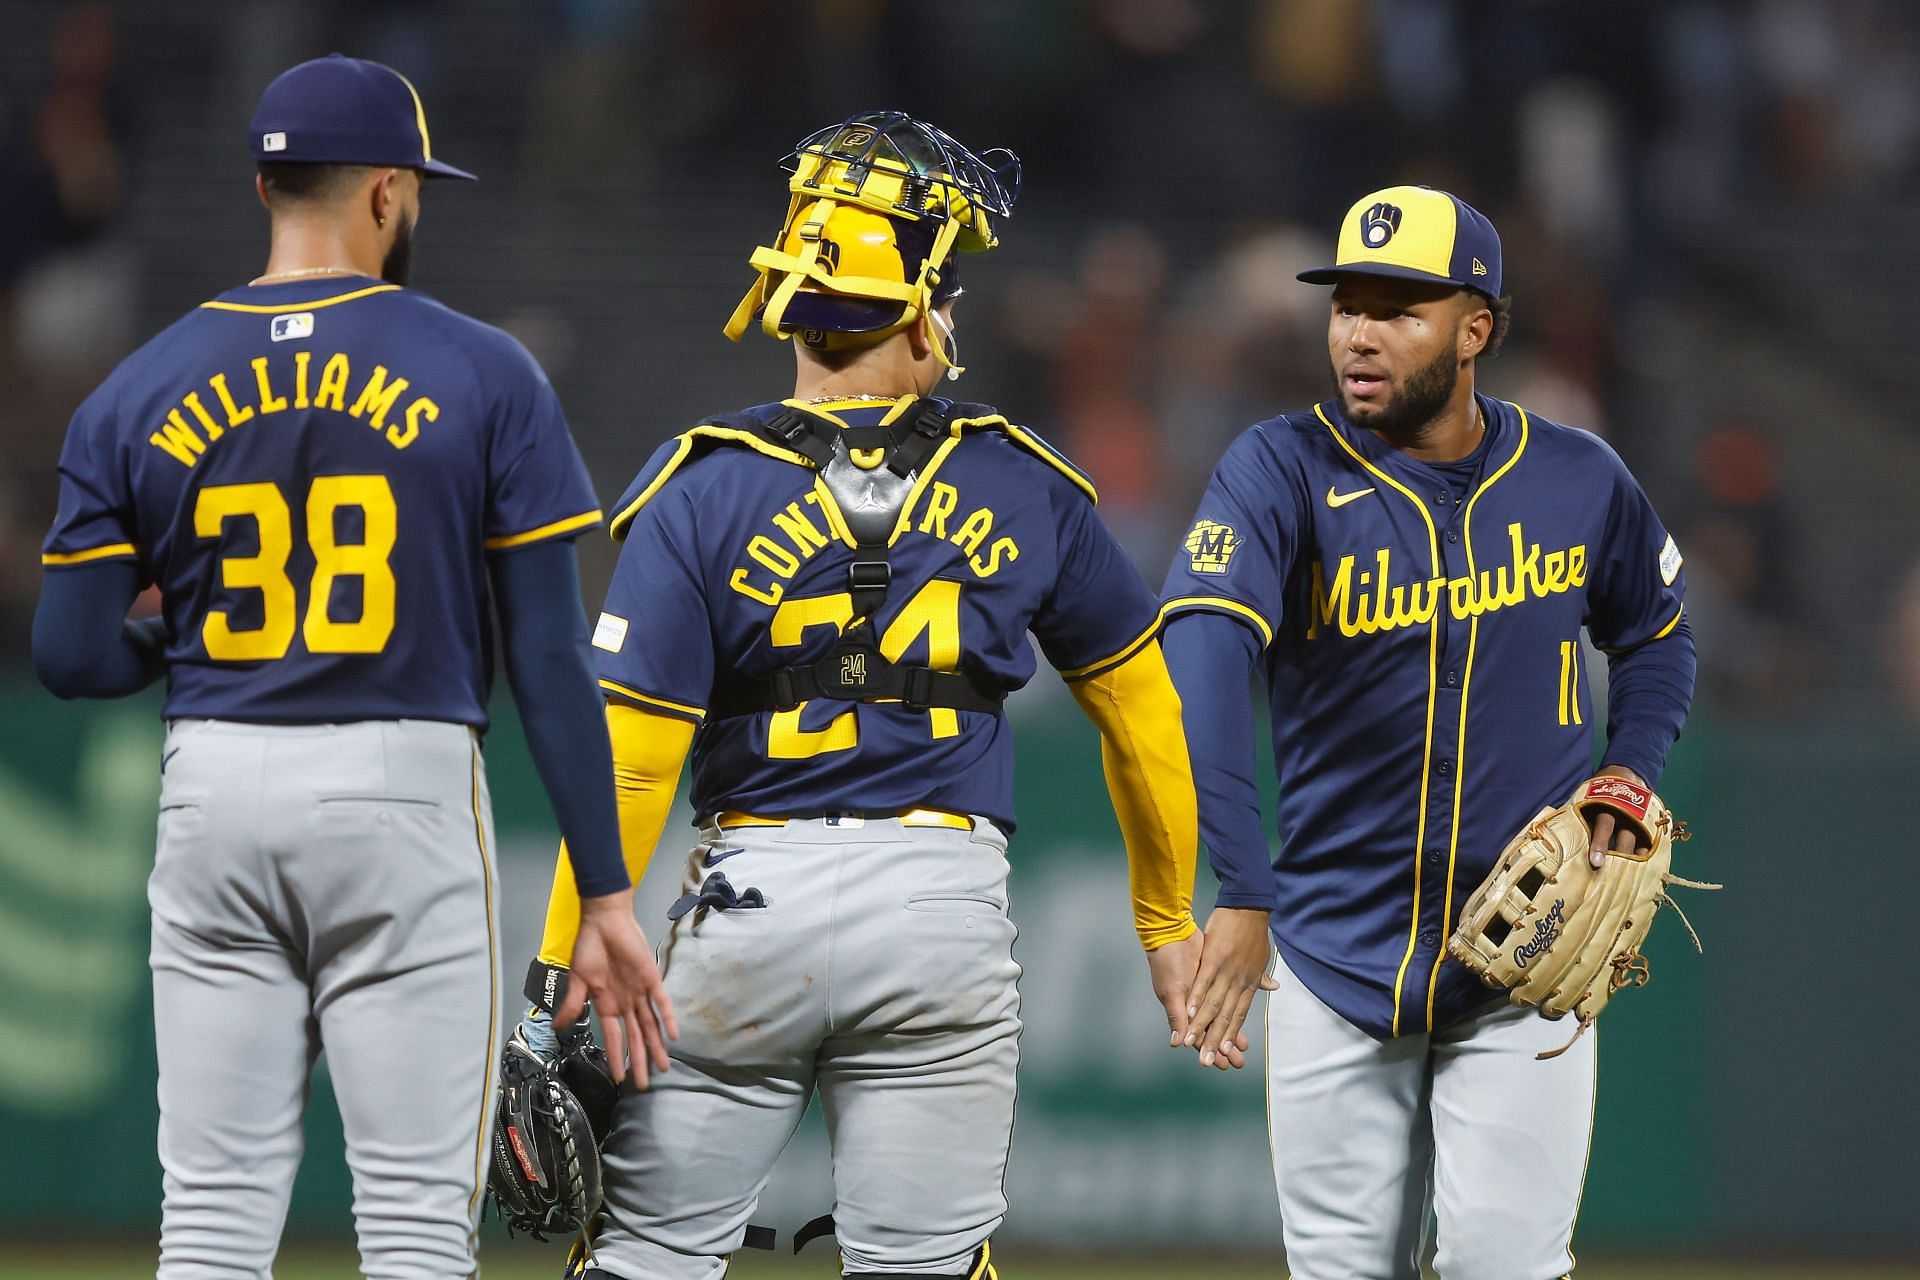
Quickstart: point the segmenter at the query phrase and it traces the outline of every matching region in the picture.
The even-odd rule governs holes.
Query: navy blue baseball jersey
[[[646,707],[703,722],[693,745],[693,805],[700,816],[731,810],[767,815],[883,814],[922,806],[985,816],[1011,829],[1013,756],[1009,727],[1000,713],[818,699],[791,710],[710,718],[716,687],[822,657],[854,618],[846,580],[853,544],[827,486],[803,460],[737,428],[707,425],[667,443],[647,465],[616,509],[611,532],[625,541],[594,638],[604,690]],[[889,545],[893,580],[873,625],[883,655],[899,663],[970,672],[980,684],[1009,691],[1025,684],[1036,670],[1027,632],[1068,680],[1093,676],[1137,652],[1156,632],[1156,601],[1095,512],[1091,483],[1033,434],[998,419],[950,422],[950,434],[920,471]],[[887,407],[846,402],[807,409],[855,427],[878,423]],[[764,420],[783,410],[775,403],[745,411]]]
[[[1684,588],[1680,553],[1617,454],[1594,435],[1535,417],[1516,406],[1479,396],[1488,429],[1476,454],[1454,465],[1428,466],[1346,422],[1336,402],[1255,425],[1232,445],[1217,468],[1167,579],[1163,612],[1215,611],[1250,625],[1264,642],[1279,796],[1274,933],[1290,968],[1328,1005],[1377,1036],[1425,1031],[1494,997],[1470,973],[1442,960],[1461,907],[1513,835],[1543,806],[1562,802],[1592,770],[1594,724],[1580,641],[1583,625],[1603,650],[1626,650],[1669,635],[1681,622]]]
[[[163,593],[169,684],[165,715],[270,722],[416,718],[484,725],[491,661],[486,553],[591,529],[600,520],[595,497],[553,391],[535,361],[513,338],[408,290],[360,277],[237,288],[189,313],[127,359],[76,412],[62,453],[60,508],[42,558],[49,570],[114,558],[133,559]]]

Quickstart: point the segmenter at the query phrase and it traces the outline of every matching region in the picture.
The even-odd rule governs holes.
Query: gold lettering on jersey
[[[410,383],[407,378],[396,378],[388,383],[388,371],[385,366],[376,364],[373,372],[349,411],[356,418],[366,417],[371,411],[370,425],[376,429],[385,429],[385,418]]]
[[[987,535],[991,533],[994,522],[994,514],[991,509],[982,507],[971,513],[951,541],[970,556],[977,554]]]
[[[258,391],[258,409],[263,416],[283,411],[287,408],[287,400],[273,392],[268,373],[268,358],[263,356],[251,360],[251,366],[255,372]]]
[[[817,527],[803,510],[799,501],[789,504],[783,511],[774,513],[772,519],[775,526],[803,556],[811,556],[814,552],[827,546],[829,541],[828,535]],[[809,495],[817,504],[817,495]]]
[[[1357,556],[1343,555],[1329,582],[1326,568],[1317,561],[1312,566],[1313,603],[1306,638],[1317,639],[1325,627],[1351,639],[1434,622],[1443,599],[1451,616],[1461,621],[1583,587],[1587,584],[1587,550],[1584,544],[1550,552],[1526,540],[1521,522],[1508,525],[1509,557],[1507,563],[1454,579],[1437,578],[1392,586],[1392,550],[1378,549],[1372,569],[1357,571]]]
[[[784,597],[784,584],[775,581],[765,590],[755,587],[748,579],[749,571],[744,567],[736,567],[730,579],[730,587],[738,593],[770,607],[777,606]]]
[[[345,353],[336,353],[329,359],[322,372],[319,385],[314,397],[314,408],[330,408],[339,412],[346,412],[345,391],[351,374],[350,363]]]
[[[225,430],[213,420],[197,392],[188,393],[184,400],[184,404],[193,414],[200,424],[209,441],[220,439]]]
[[[1019,558],[1019,548],[1013,539],[1004,536],[995,540],[990,549],[986,562],[982,563],[981,557],[977,554],[969,558],[968,563],[978,577],[985,578],[991,576],[999,570],[1003,561],[1012,562]]]
[[[206,448],[206,443],[186,422],[178,409],[169,411],[167,419],[155,433],[150,436],[150,444],[161,449],[185,466],[192,467]]]
[[[780,578],[790,579],[798,572],[803,560],[764,535],[757,535],[748,542],[747,551],[749,556]]]
[[[228,385],[227,374],[220,373],[212,376],[209,380],[209,384],[215,393],[226,416],[228,429],[235,428],[251,420],[255,415],[255,411],[251,406],[243,407],[236,404]]]
[[[317,388],[309,397],[311,351],[292,352],[291,377],[280,354],[251,359],[253,393],[249,396],[246,375],[224,371],[211,374],[202,387],[185,392],[149,437],[149,443],[186,467],[194,467],[209,446],[237,427],[293,409],[328,408],[360,420],[398,451],[415,442],[424,426],[436,422],[442,410],[431,397],[412,393],[412,382],[378,363],[356,388],[348,356],[338,352],[325,359]],[[284,391],[291,380],[291,399]]]
[[[422,421],[431,423],[439,417],[440,411],[437,403],[430,398],[423,396],[413,401],[408,407],[405,414],[406,425],[404,431],[397,425],[389,427],[386,432],[386,438],[389,444],[396,449],[404,449],[418,437]]]
[[[944,539],[948,536],[946,522],[956,509],[959,497],[958,490],[949,484],[935,480],[930,487],[925,507],[918,525],[918,531]]]
[[[816,554],[835,542],[797,500],[769,516],[770,531],[754,535],[745,546],[745,558],[754,563],[736,565],[728,581],[734,592],[773,608],[785,598],[786,586]],[[917,532],[934,536],[959,547],[975,577],[986,578],[1019,559],[1021,552],[1016,540],[1009,536],[991,537],[998,517],[988,506],[974,509],[955,527],[949,528],[949,519],[958,509],[959,493],[953,486],[936,481],[928,486],[925,508],[918,519]],[[803,502],[821,507],[818,491],[806,495]]]

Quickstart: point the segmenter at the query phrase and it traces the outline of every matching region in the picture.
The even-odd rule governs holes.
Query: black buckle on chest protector
[[[853,614],[861,627],[867,627],[870,620],[883,604],[892,580],[891,564],[885,557],[887,548],[863,546],[856,550],[856,556],[880,555],[878,559],[858,558],[848,566],[847,579],[852,601]]]
[[[792,711],[805,702],[821,699],[844,702],[897,701],[916,713],[938,707],[997,715],[1005,699],[1004,691],[977,685],[972,675],[963,671],[941,671],[921,666],[907,666],[887,660],[868,639],[855,639],[853,632],[816,662],[779,669],[766,675],[737,681],[715,692],[709,716],[719,719],[768,711]]]
[[[772,443],[785,447],[804,456],[816,470],[823,469],[833,457],[833,426],[817,416],[799,409],[787,408],[761,426],[760,433]]]

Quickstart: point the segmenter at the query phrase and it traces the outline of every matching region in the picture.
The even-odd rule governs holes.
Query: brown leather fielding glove
[[[1488,878],[1469,898],[1448,952],[1492,987],[1509,989],[1513,1003],[1537,1007],[1548,1019],[1574,1013],[1583,1033],[1622,987],[1645,985],[1651,975],[1640,949],[1658,908],[1673,904],[1666,891],[1670,884],[1713,890],[1722,886],[1682,879],[1669,871],[1673,844],[1689,835],[1652,791],[1626,778],[1601,776],[1583,783],[1564,806],[1542,810],[1507,846]],[[1638,850],[1629,856],[1610,849],[1597,871],[1589,861],[1592,815],[1601,808],[1613,812],[1619,823],[1639,833]],[[1698,949],[1700,939],[1680,912]],[[1566,1046],[1538,1057],[1556,1057]]]

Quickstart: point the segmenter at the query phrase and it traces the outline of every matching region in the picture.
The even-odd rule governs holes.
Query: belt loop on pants
[[[927,808],[915,808],[892,814],[843,814],[821,815],[826,818],[853,817],[875,820],[895,820],[908,827],[972,830],[976,824],[970,816],[949,811]],[[712,817],[711,822],[721,829],[780,827],[793,820],[785,817],[757,815],[739,811],[723,811]]]

